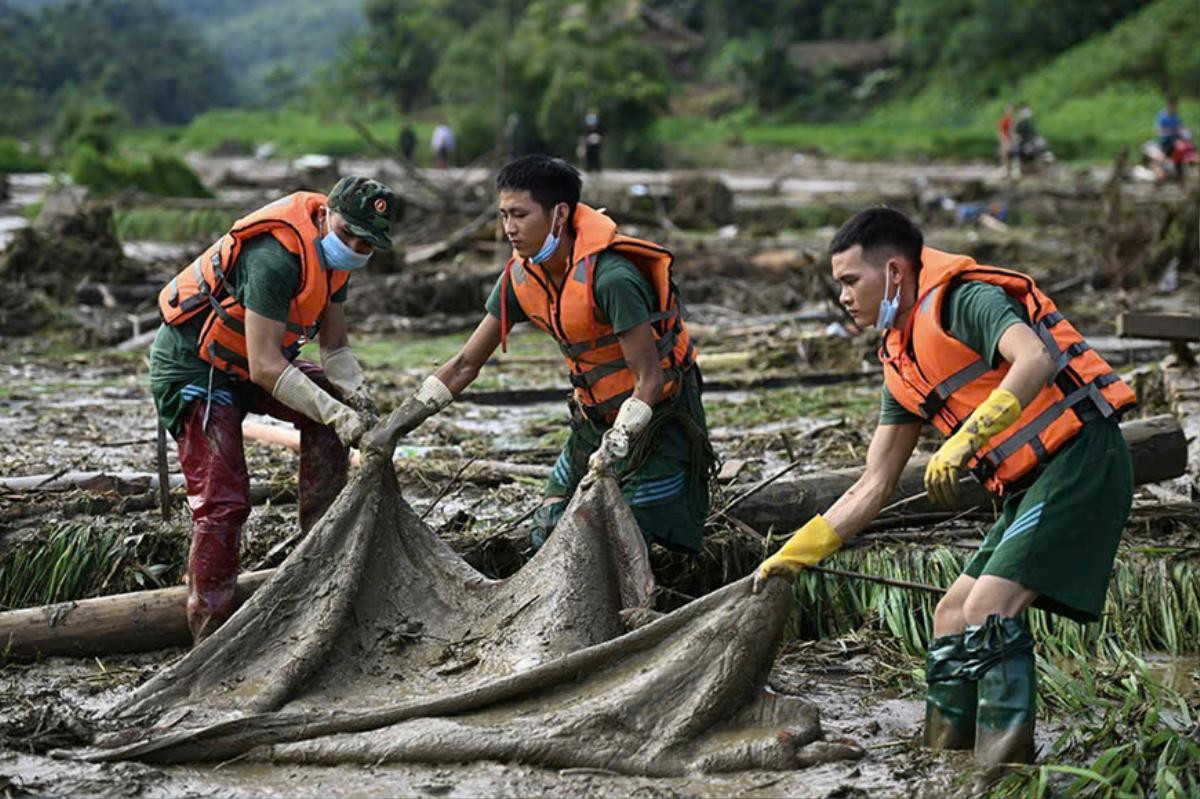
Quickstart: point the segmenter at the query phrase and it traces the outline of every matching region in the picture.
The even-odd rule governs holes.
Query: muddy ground
[[[1114,339],[1114,317],[1120,309],[1196,312],[1200,298],[1195,242],[1196,195],[1174,186],[1112,182],[1107,169],[1066,169],[1010,185],[982,165],[854,164],[809,158],[713,175],[729,188],[728,202],[682,203],[677,174],[612,172],[587,186],[584,198],[609,207],[630,232],[665,241],[674,249],[711,391],[704,397],[715,446],[723,461],[743,464],[717,498],[799,460],[798,475],[862,463],[877,409],[878,383],[872,334],[854,332],[830,302],[824,250],[835,225],[856,208],[881,200],[921,215],[930,244],[1032,272],[1103,352],[1146,387],[1145,414],[1166,409],[1154,378],[1165,344]],[[588,770],[552,771],[500,763],[362,768],[277,767],[248,758],[204,768],[74,764],[46,757],[47,751],[79,741],[72,719],[97,711],[180,653],[86,661],[66,659],[0,665],[0,795],[137,795],[718,796],[947,796],[967,775],[968,760],[955,754],[930,754],[915,745],[923,709],[917,661],[868,623],[859,631],[818,641],[794,639],[777,660],[770,686],[816,700],[828,738],[849,738],[869,750],[865,760],[798,771],[670,780],[633,778]],[[406,498],[481,569],[499,576],[520,566],[521,546],[493,544],[497,537],[511,539],[540,497],[541,477],[496,473],[456,481],[452,478],[468,457],[549,468],[566,436],[565,391],[518,404],[496,404],[495,391],[562,389],[562,370],[551,341],[520,330],[473,387],[477,401],[458,403],[411,435],[397,466]],[[155,423],[148,388],[146,342],[101,347],[64,301],[58,323],[33,336],[0,336],[0,460],[3,478],[81,471],[154,473]],[[429,257],[429,249],[473,218],[440,208],[448,195],[464,207],[485,202],[485,172],[426,173],[403,226],[409,263],[355,278],[349,305],[356,344],[381,407],[392,408],[461,344],[501,263],[490,226]],[[85,585],[90,594],[174,584],[181,579],[189,525],[179,488],[169,522],[161,520],[151,491],[128,485],[120,492],[48,491],[0,492],[0,566],[20,548],[34,546],[65,525],[122,538],[125,554],[108,575]],[[294,453],[276,446],[247,443],[251,480],[263,489],[245,530],[243,565],[256,566],[294,532]],[[748,572],[762,555],[721,527],[711,537],[724,542],[686,566],[665,553],[654,553],[660,581],[676,592],[660,601],[665,608]],[[286,165],[225,160],[197,163],[225,202],[250,206],[294,180]],[[123,242],[125,255],[154,280],[166,279],[202,242]],[[0,239],[10,239],[23,224],[22,207],[40,200],[46,179],[20,175],[0,216]],[[1137,491],[1141,509],[1174,502],[1193,523],[1200,521],[1193,478]],[[1158,658],[1193,698],[1200,696],[1195,659]],[[980,538],[986,521],[965,519],[940,526],[968,542]],[[388,164],[354,162],[341,168],[406,181]],[[152,306],[130,302],[87,314],[136,316]],[[1003,226],[968,218],[976,202],[1007,219]],[[1040,741],[1047,750],[1057,726],[1052,718],[1041,725]]]

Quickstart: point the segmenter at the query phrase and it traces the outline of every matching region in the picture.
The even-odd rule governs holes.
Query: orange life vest
[[[325,195],[309,192],[297,192],[270,203],[237,221],[231,229],[169,282],[159,294],[159,309],[165,324],[177,325],[202,313],[208,314],[199,335],[198,355],[216,368],[243,379],[250,378],[244,322],[246,310],[227,289],[226,282],[246,241],[258,235],[270,234],[300,261],[300,285],[289,309],[282,347],[291,358],[302,344],[315,336],[328,301],[348,280],[350,274],[344,270],[325,270],[316,245],[320,235],[314,216],[326,202]]]
[[[952,336],[942,325],[942,310],[951,287],[964,281],[982,281],[1002,288],[1025,306],[1033,330],[1040,337],[1056,364],[1055,376],[1024,409],[1015,423],[991,439],[967,464],[988,489],[999,495],[1046,460],[1076,435],[1083,424],[1073,408],[1090,402],[1103,417],[1121,413],[1136,404],[1136,396],[1026,274],[979,264],[967,256],[949,254],[926,247],[922,252],[917,302],[903,330],[891,329],[883,339],[879,355],[885,366],[885,385],[893,397],[908,410],[930,422],[945,435],[950,435],[1000,384],[1011,365],[1005,361],[995,369],[975,351]]]
[[[663,371],[663,387],[657,403],[677,393],[684,372],[695,363],[695,352],[679,309],[678,291],[670,275],[674,256],[657,244],[617,234],[614,220],[583,204],[577,204],[573,220],[575,239],[572,264],[560,288],[544,268],[524,260],[514,251],[501,278],[501,313],[502,345],[506,350],[508,323],[506,297],[510,285],[521,307],[532,323],[554,337],[566,361],[576,398],[590,417],[611,424],[622,402],[633,394],[635,382],[612,326],[598,316],[593,289],[594,266],[601,253],[612,250],[633,263],[653,287],[659,304],[649,320]]]

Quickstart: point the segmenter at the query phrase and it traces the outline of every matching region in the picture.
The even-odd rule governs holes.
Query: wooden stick
[[[811,566],[805,568],[819,573],[878,583],[891,586],[941,595],[945,593],[946,590],[920,583],[898,580],[874,575],[820,566]]]
[[[478,458],[472,457],[458,469],[451,479],[447,481],[439,492],[421,514],[419,518],[423,521],[445,496],[455,486],[466,471]]]
[[[160,418],[157,423],[157,459],[159,495],[161,514],[164,521],[169,520],[171,515],[170,490],[170,479],[167,455],[166,428]]]

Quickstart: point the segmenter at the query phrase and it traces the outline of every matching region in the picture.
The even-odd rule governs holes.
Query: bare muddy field
[[[1139,482],[1102,622],[1087,628],[1034,613],[1030,620],[1040,644],[1039,762],[993,790],[1017,796],[1041,777],[1062,794],[1102,795],[1113,774],[1093,765],[1102,753],[1152,787],[1156,769],[1200,781],[1200,766],[1184,743],[1200,731],[1200,473],[1196,472],[1200,398],[1185,344],[1117,336],[1121,311],[1197,313],[1200,301],[1197,231],[1200,197],[1195,188],[1131,182],[1107,169],[1060,168],[1012,184],[980,165],[849,163],[800,158],[738,171],[673,173],[609,172],[585,185],[584,200],[607,208],[625,230],[671,247],[706,383],[705,406],[721,468],[704,552],[692,559],[651,548],[658,610],[672,611],[745,576],[837,485],[839,470],[861,466],[878,411],[880,374],[874,333],[858,331],[837,307],[824,250],[835,227],[860,206],[882,201],[921,217],[930,245],[1030,272],[1139,393],[1141,404],[1126,423],[1173,415],[1187,466]],[[240,213],[283,191],[333,182],[278,162],[209,158],[194,165],[218,194],[216,200],[166,204],[132,196],[99,205],[52,186],[44,176],[16,176],[0,213],[0,268],[13,288],[0,305],[0,611],[181,584],[191,527],[172,441],[167,444],[172,489],[165,519],[157,487],[156,424],[146,376],[156,289]],[[924,706],[923,661],[936,595],[900,586],[810,572],[793,587],[793,617],[767,683],[772,692],[804,698],[819,707],[824,740],[855,749],[855,758],[789,770],[645,779],[587,767],[552,770],[494,761],[441,765],[320,766],[278,762],[254,750],[217,765],[82,764],[55,755],[89,743],[96,715],[184,655],[182,648],[144,654],[0,661],[0,795],[289,796],[949,796],[971,784],[971,753],[932,753],[918,745]],[[530,557],[525,525],[568,432],[564,371],[552,341],[520,328],[461,400],[402,440],[394,459],[402,496],[445,541],[488,578],[514,575]],[[508,253],[496,237],[485,170],[408,173],[384,161],[336,164],[338,171],[376,174],[403,188],[408,201],[402,252],[353,277],[348,305],[354,343],[381,409],[394,409],[465,340]],[[914,501],[885,514],[828,566],[938,588],[949,585],[996,515],[988,503],[947,512]],[[243,570],[274,568],[298,545],[292,428],[251,415],[245,431],[254,507],[242,541]],[[1052,766],[1096,770],[1100,782]]]

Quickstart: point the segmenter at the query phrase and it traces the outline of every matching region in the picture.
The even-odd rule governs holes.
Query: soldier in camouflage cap
[[[339,212],[345,220],[347,228],[355,235],[364,239],[376,249],[391,249],[391,223],[400,216],[399,201],[394,191],[381,182],[361,176],[347,176],[338,181],[328,195],[328,204],[331,210]]]
[[[234,611],[241,531],[250,510],[249,477],[243,447],[242,421],[247,413],[266,414],[295,425],[300,431],[298,503],[300,530],[310,530],[341,491],[348,477],[349,449],[377,417],[362,367],[350,345],[344,306],[354,272],[365,267],[375,250],[392,248],[392,224],[402,210],[395,192],[376,180],[354,175],[338,181],[328,195],[306,191],[292,193],[242,217],[199,258],[184,266],[159,294],[163,322],[151,350],[150,381],[161,424],[175,437],[192,510],[192,543],[188,560],[189,589],[186,614],[194,641],[210,635]],[[298,357],[303,343],[314,338],[320,345],[320,365]]]

